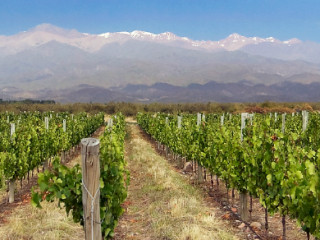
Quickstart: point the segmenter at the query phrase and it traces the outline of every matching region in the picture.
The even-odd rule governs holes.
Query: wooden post
[[[66,163],[67,162],[66,151],[63,151],[62,154],[61,161],[62,163]],[[63,131],[65,134],[67,126],[66,123],[66,119],[63,119]]]
[[[43,171],[44,171],[49,168],[49,159],[46,159],[43,164]]]
[[[13,203],[15,198],[14,194],[15,192],[15,180],[11,179],[9,182],[9,203]],[[13,123],[11,123],[11,127],[10,131],[11,139],[14,133],[15,135],[15,124]]]
[[[306,131],[308,123],[308,112],[304,110],[303,112],[302,110],[302,121],[303,119],[302,124],[303,124],[302,126],[302,130],[303,132]]]
[[[286,113],[282,114],[282,133],[286,132],[285,131],[285,120],[286,114],[284,114]]]
[[[100,218],[100,170],[99,151],[100,143],[98,139],[92,138],[85,138],[81,140],[82,169],[82,197],[84,217],[85,240],[101,240],[102,238]]]
[[[248,192],[246,190],[241,192],[240,193],[240,216],[243,221],[248,221],[248,205],[247,200],[248,196]],[[245,130],[246,124],[246,120],[249,116],[248,113],[241,113],[241,142],[243,142],[243,137],[244,139],[243,133],[244,128]]]
[[[265,229],[267,233],[269,228],[268,219],[268,211],[266,207],[265,209]]]
[[[66,119],[64,119],[63,122],[63,132],[66,132]]]
[[[248,221],[249,217],[248,216],[248,202],[247,204],[248,195],[247,191],[243,191],[245,192],[240,192],[240,216],[243,221]]]
[[[47,168],[48,169],[49,164],[48,160],[49,162],[49,159],[45,159],[43,163],[43,170],[44,172]],[[49,129],[49,118],[47,117],[45,117],[45,128],[47,132]]]
[[[198,181],[199,185],[201,183],[203,183],[203,168],[199,160],[198,164],[198,170],[197,168],[198,172],[197,172],[198,174]],[[206,120],[202,117],[205,116],[200,114],[202,113],[198,113],[197,116],[197,126],[200,128],[201,122],[202,120]],[[198,130],[200,131],[200,129]],[[200,160],[202,159],[198,159]]]
[[[14,180],[10,180],[9,183],[9,203],[13,203],[15,198],[14,199],[15,186],[15,182]]]
[[[204,182],[203,172],[203,168],[198,162],[198,182],[199,184]]]
[[[178,129],[182,128],[181,127],[182,117],[180,116],[178,116]]]
[[[66,163],[65,152],[66,151],[62,151],[61,154],[61,163]]]
[[[179,166],[182,170],[184,167],[184,159],[183,158],[179,153],[178,158]]]

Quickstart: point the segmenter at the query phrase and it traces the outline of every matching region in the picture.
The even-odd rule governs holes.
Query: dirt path
[[[201,191],[188,183],[187,179],[175,170],[163,157],[159,156],[148,141],[144,139],[140,130],[137,125],[131,124],[128,127],[128,137],[126,141],[126,159],[131,177],[128,198],[124,205],[126,211],[120,221],[116,230],[115,239],[137,239],[141,240],[156,239],[170,240],[177,239],[185,240],[228,239],[242,239],[242,237],[236,237],[236,233],[230,231],[231,227],[225,221],[221,220],[220,216],[216,216],[214,207],[208,206]]]

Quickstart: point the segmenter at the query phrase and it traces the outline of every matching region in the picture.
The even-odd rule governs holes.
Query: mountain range
[[[220,41],[200,41],[178,36],[169,32],[157,34],[141,31],[95,34],[81,33],[75,30],[64,29],[48,24],[42,24],[32,29],[10,36],[0,36],[0,98],[51,98],[57,101],[66,102],[89,101],[95,102],[116,101],[260,101],[268,100],[287,101],[320,101],[315,89],[320,90],[320,44],[296,39],[281,41],[274,38],[246,37],[235,33]],[[247,93],[240,97],[239,92]],[[301,96],[294,96],[298,91]]]

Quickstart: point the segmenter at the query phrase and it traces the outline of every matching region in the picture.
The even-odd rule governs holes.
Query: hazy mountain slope
[[[157,83],[150,86],[141,84],[139,85],[129,85],[122,87],[108,89],[100,87],[83,84],[70,89],[37,91],[32,93],[23,91],[19,94],[34,94],[37,98],[44,99],[53,99],[58,102],[101,102],[120,101],[143,102],[251,102],[274,101],[320,101],[320,83],[304,84],[299,83],[285,82],[268,86],[261,84],[255,84],[245,81],[241,81],[236,83],[223,83],[211,82],[204,84],[191,84],[187,86],[176,86],[165,83]],[[15,88],[15,94],[18,92]]]
[[[144,102],[237,102],[251,102],[274,101],[310,101],[315,102],[320,101],[320,83],[305,84],[289,82],[284,82],[267,86],[263,84],[256,84],[246,81],[240,81],[236,83],[225,83],[209,82],[205,84],[191,84],[187,86],[177,86],[165,83],[156,83],[152,85],[146,85],[142,84],[136,85],[130,84],[124,87],[105,88],[86,84],[83,84],[69,88],[57,90],[51,89],[44,89],[40,91],[28,91],[15,88],[8,88],[0,89],[2,94],[0,98],[11,99],[27,98],[46,99],[52,99],[58,102],[99,102],[103,103],[113,101]]]
[[[317,63],[320,63],[320,44],[312,42],[302,42],[298,44],[286,45],[282,44],[264,43],[254,44],[245,46],[238,50],[251,54],[258,55],[270,58],[276,58],[284,60],[300,60]]]
[[[312,80],[316,80],[320,70],[319,65],[298,61],[285,61],[249,55],[241,52],[206,52],[172,47],[150,42],[146,43],[132,40],[121,44],[115,43],[105,46],[99,52],[91,53],[72,46],[54,41],[11,55],[0,58],[0,86],[13,86],[27,89],[58,88],[70,87],[80,84],[89,84],[106,87],[125,85],[130,83],[135,84],[152,84],[158,82],[164,82],[179,85],[186,85],[192,83],[205,83],[210,81],[223,82],[236,82],[242,80],[247,80],[257,83],[272,84],[283,80],[287,77],[294,75],[308,73],[305,79],[300,78],[296,81],[309,82],[308,76],[312,76]]]
[[[284,82],[280,84],[275,84],[268,86],[261,84],[255,84],[245,81],[241,81],[236,83],[224,83],[210,82],[202,85],[200,84],[191,84],[186,87],[173,86],[168,84],[158,83],[151,86],[139,85],[141,86],[128,86],[122,89],[114,89],[114,91],[131,96],[142,101],[149,102],[231,102],[244,102],[279,101],[320,101],[320,83],[304,84],[298,83]]]
[[[48,24],[43,24],[27,31],[10,36],[0,36],[0,89],[3,97],[51,97],[59,101],[115,101],[119,100],[134,101],[186,101],[190,99],[198,101],[244,101],[250,99],[264,99],[268,98],[283,99],[295,99],[290,94],[300,93],[302,98],[310,99],[310,95],[317,98],[315,90],[320,82],[320,43],[304,42],[297,39],[282,41],[272,38],[247,37],[236,34],[232,34],[226,38],[219,41],[200,41],[178,36],[169,32],[157,34],[142,31],[106,33],[100,35],[81,33],[75,30],[64,29]],[[313,92],[309,95],[297,91],[298,87]],[[316,85],[304,85],[311,82]],[[88,95],[83,89],[88,89]],[[123,94],[120,98],[117,93]]]

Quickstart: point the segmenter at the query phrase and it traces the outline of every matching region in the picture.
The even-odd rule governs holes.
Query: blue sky
[[[218,40],[226,37],[230,34],[236,32],[242,35],[251,36],[267,37],[272,36],[282,40],[296,37],[302,40],[308,40],[320,42],[320,0],[314,0],[185,0],[79,0],[0,0],[0,35],[9,35],[29,29],[41,23],[50,23],[64,28],[75,29],[81,32],[96,33],[141,30],[157,33],[168,31],[197,40]]]

